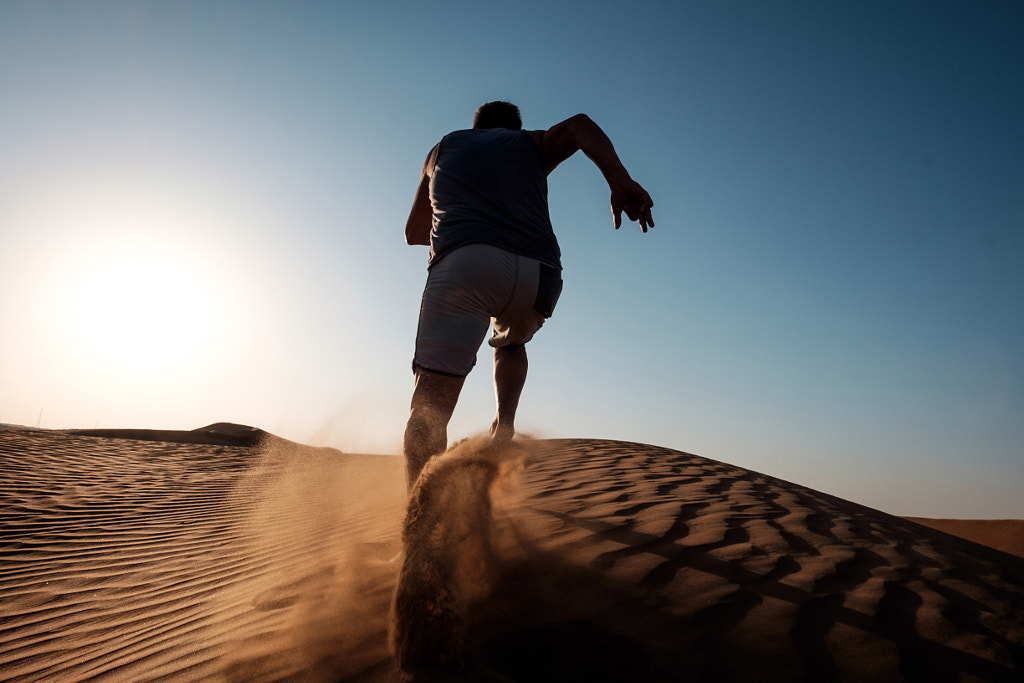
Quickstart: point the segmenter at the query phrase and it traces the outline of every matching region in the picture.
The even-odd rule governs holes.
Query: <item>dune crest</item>
[[[1024,520],[1005,519],[991,520],[944,519],[905,517],[910,521],[960,537],[1019,557],[1024,558]]]
[[[253,447],[103,438],[56,432],[0,429],[0,671],[5,680],[218,681],[440,681],[664,681],[669,680],[1020,681],[1024,670],[1024,559],[782,480],[679,451],[634,443],[580,439],[518,441],[508,448],[470,439],[433,463],[409,502],[400,457],[345,454],[268,439]],[[462,670],[455,679],[440,668]]]

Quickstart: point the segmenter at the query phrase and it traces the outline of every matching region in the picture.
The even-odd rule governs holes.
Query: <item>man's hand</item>
[[[611,194],[611,208],[615,230],[621,226],[621,213],[625,212],[630,221],[638,221],[643,232],[647,232],[648,228],[655,227],[651,212],[653,201],[645,189],[632,179],[627,179],[613,186]]]

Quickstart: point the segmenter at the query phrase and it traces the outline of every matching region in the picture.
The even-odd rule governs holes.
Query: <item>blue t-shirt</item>
[[[499,128],[462,130],[445,135],[430,157],[433,162],[430,180],[430,197],[433,214],[429,267],[455,249],[473,243],[489,244],[517,254],[533,258],[560,270],[560,250],[552,228],[548,211],[546,172],[542,153],[527,132]]]

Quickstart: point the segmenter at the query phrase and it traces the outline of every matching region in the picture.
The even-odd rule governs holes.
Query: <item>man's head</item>
[[[522,130],[522,121],[518,107],[510,102],[506,101],[494,101],[483,104],[474,114],[473,129],[505,128],[515,130]]]

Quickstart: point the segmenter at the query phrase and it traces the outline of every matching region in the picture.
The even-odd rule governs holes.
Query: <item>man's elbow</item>
[[[587,114],[579,113],[568,119],[569,127],[573,133],[578,133],[588,129],[595,125],[592,119]]]
[[[568,143],[570,149],[566,155],[567,156],[579,149],[584,149],[592,142],[595,137],[596,132],[600,130],[591,118],[587,115],[583,113],[578,113],[565,121],[564,138]]]
[[[429,231],[425,233],[423,230],[418,230],[413,226],[406,226],[405,239],[407,245],[429,245]]]

